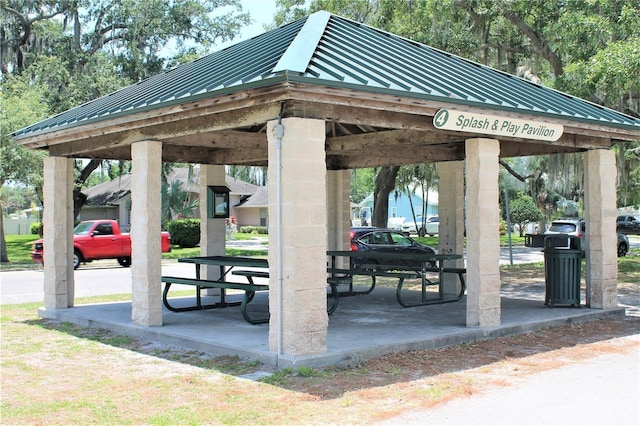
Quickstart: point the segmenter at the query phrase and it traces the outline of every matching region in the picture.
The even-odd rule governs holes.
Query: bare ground
[[[282,424],[366,424],[387,419],[406,411],[436,406],[452,399],[478,394],[492,387],[509,386],[520,377],[587,359],[602,354],[636,350],[640,345],[640,318],[637,314],[640,303],[640,284],[636,282],[619,283],[619,300],[629,308],[627,317],[594,321],[550,328],[526,334],[503,337],[475,343],[432,350],[390,354],[370,360],[353,369],[328,368],[317,370],[301,368],[294,370],[274,371],[255,363],[247,363],[232,357],[211,357],[206,354],[123,337],[109,331],[83,328],[34,318],[6,317],[12,313],[3,312],[2,361],[2,424],[72,424],[79,418],[89,423],[222,424]],[[516,292],[523,286],[540,287],[539,274],[529,274],[526,269],[503,270],[502,279],[504,287]],[[50,407],[40,413],[37,407],[62,395],[77,402]],[[231,379],[251,376],[257,372],[263,373],[262,383]],[[187,415],[180,410],[186,403],[189,408]],[[87,345],[93,341],[100,342],[100,347]],[[245,417],[248,406],[253,416]]]

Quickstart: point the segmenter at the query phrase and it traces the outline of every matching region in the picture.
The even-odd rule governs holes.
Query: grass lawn
[[[298,367],[274,371],[253,360],[242,360],[233,356],[213,356],[202,352],[160,345],[100,329],[77,326],[38,318],[37,311],[41,303],[2,306],[0,351],[1,383],[0,406],[3,424],[19,425],[50,424],[138,425],[221,424],[227,425],[324,424],[375,424],[407,411],[417,410],[426,411],[454,399],[480,395],[488,389],[515,385],[526,376],[561,366],[583,362],[602,353],[622,353],[638,346],[637,340],[624,338],[638,333],[640,318],[611,319],[551,328],[524,335],[515,335],[446,348],[392,354],[369,360],[352,369]],[[629,284],[618,285],[621,291],[638,295],[640,278],[640,250],[619,261],[620,273]],[[543,275],[543,264],[537,263],[501,268],[501,279],[512,286]],[[77,304],[130,300],[130,294],[76,299]],[[264,374],[256,381],[241,377],[257,371]]]

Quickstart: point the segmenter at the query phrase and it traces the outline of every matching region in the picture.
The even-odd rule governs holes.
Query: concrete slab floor
[[[340,298],[338,310],[330,316],[326,352],[312,355],[294,357],[269,351],[268,324],[254,325],[245,322],[238,307],[174,313],[163,308],[163,327],[146,327],[134,325],[131,321],[131,302],[82,305],[67,309],[49,310],[42,308],[39,313],[41,317],[65,321],[83,326],[108,329],[118,333],[163,344],[178,346],[215,355],[235,355],[280,368],[301,366],[318,367],[331,365],[354,366],[366,359],[394,352],[431,349],[513,334],[519,334],[559,325],[625,315],[624,308],[604,310],[581,307],[548,307],[544,305],[544,283],[540,286],[529,286],[527,292],[520,288],[516,295],[511,291],[502,291],[501,326],[477,328],[466,327],[466,299],[457,302],[408,308],[401,307],[397,302],[393,288],[377,288],[370,294]],[[249,307],[267,312],[267,293],[258,293]],[[171,302],[191,304],[194,298],[176,299]],[[229,295],[228,300],[239,299],[240,295]]]

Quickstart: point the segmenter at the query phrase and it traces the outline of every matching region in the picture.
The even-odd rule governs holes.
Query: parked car
[[[618,257],[624,257],[628,253],[629,247],[629,241],[626,235],[621,233],[618,233],[617,251]]]
[[[640,234],[640,218],[630,215],[619,215],[616,220],[617,228],[617,232],[625,234]]]
[[[402,225],[402,230],[407,233],[420,235],[424,223],[425,229],[424,234],[431,236],[438,234],[439,230],[439,217],[437,216],[428,217],[423,224],[423,216],[417,216],[415,222],[404,222]]]
[[[580,247],[583,252],[585,251],[585,243],[584,238],[586,231],[586,223],[584,219],[572,218],[565,218],[552,221],[550,228],[545,233],[545,235],[564,234],[576,236],[580,238]],[[629,247],[629,241],[625,234],[619,233],[617,235],[617,253],[618,257],[624,257],[628,253]]]
[[[353,227],[350,232],[351,250],[364,252],[371,251],[380,252],[403,253],[411,254],[414,253],[422,253],[435,254],[436,250],[430,246],[422,244],[416,241],[402,232],[397,230],[382,228],[360,227]],[[416,263],[415,265],[403,261],[402,266],[420,266]],[[357,263],[358,258],[352,258],[352,262]],[[431,266],[436,266],[434,262]]]

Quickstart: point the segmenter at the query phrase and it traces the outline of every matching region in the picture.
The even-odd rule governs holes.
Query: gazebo
[[[316,13],[67,111],[16,132],[13,138],[23,147],[48,150],[44,168],[45,311],[70,308],[74,306],[72,158],[132,160],[132,324],[145,327],[162,326],[160,227],[160,175],[162,162],[201,163],[201,199],[209,186],[225,184],[224,164],[268,166],[270,301],[269,350],[293,358],[325,352],[329,319],[326,310],[326,250],[347,250],[350,221],[349,170],[354,168],[436,162],[439,176],[440,253],[462,253],[465,224],[467,281],[466,327],[496,327],[501,321],[499,258],[499,158],[573,152],[583,152],[585,172],[585,217],[587,221],[587,278],[591,308],[606,310],[617,307],[616,210],[616,166],[611,144],[640,139],[640,120],[407,39],[324,12]],[[202,202],[201,255],[224,254],[224,220],[207,217],[206,202]],[[451,282],[446,290],[455,293],[457,283]]]

